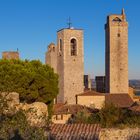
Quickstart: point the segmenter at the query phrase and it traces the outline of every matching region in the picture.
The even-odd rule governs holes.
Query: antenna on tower
[[[72,24],[70,16],[68,19],[68,24],[67,22],[68,25],[69,30],[70,29]]]

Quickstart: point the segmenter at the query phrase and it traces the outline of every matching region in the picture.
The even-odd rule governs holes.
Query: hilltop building
[[[75,97],[77,93],[82,93],[84,90],[84,84],[83,80],[84,70],[84,59],[83,40],[83,30],[79,29],[69,28],[64,28],[66,29],[62,29],[57,32],[57,46],[56,46],[53,44],[49,45],[48,50],[48,51],[46,54],[46,64],[48,64],[55,69],[53,70],[58,73],[59,77],[59,92],[58,96],[56,100],[57,103],[62,103],[75,104],[76,102]]]
[[[17,51],[4,51],[6,52],[2,52],[2,59],[8,59],[6,60],[15,59],[19,59],[20,57],[19,56],[19,52]]]
[[[107,22],[105,25],[106,46],[106,51],[105,55],[106,55],[105,65],[106,69],[105,68],[106,74],[106,92],[109,93],[128,93],[128,52],[128,23],[126,20],[126,16],[123,8],[122,12],[123,13],[119,15],[117,14],[113,15],[109,15],[107,18]]]
[[[113,103],[118,106],[124,108],[130,107],[133,103],[132,97],[127,93],[129,93],[128,84],[128,23],[123,9],[122,14],[110,15],[107,18],[107,23],[105,24],[106,42],[105,63],[106,71],[105,69],[106,75],[104,76],[96,76],[96,84],[97,92],[88,90],[84,91],[84,84],[87,88],[88,86],[89,77],[85,75],[83,79],[84,73],[84,61],[83,38],[83,30],[79,29],[69,28],[62,29],[57,32],[57,45],[51,43],[48,47],[48,51],[46,54],[46,64],[49,64],[59,76],[59,93],[55,103],[72,104],[77,104],[93,108],[101,109],[103,105],[109,103]]]

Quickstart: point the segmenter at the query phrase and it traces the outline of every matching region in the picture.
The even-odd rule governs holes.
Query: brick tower
[[[122,14],[118,15],[109,15],[107,18],[107,23],[105,24],[106,42],[106,58],[105,62],[106,66],[106,92],[111,93],[128,93],[128,23],[126,20],[124,9],[122,10]]]
[[[57,99],[57,103],[63,103],[67,102],[69,104],[74,104],[76,103],[76,99],[75,95],[83,92],[84,90],[83,78],[84,72],[84,60],[83,41],[83,30],[79,29],[70,28],[66,28],[66,29],[59,30],[57,33],[57,72],[59,76],[59,94]]]

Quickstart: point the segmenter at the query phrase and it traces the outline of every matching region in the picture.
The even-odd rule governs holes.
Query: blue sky
[[[89,74],[93,77],[97,75],[104,75],[105,63],[104,65],[105,57],[105,38],[104,25],[106,21],[106,16],[110,14],[120,14],[122,8],[125,8],[125,12],[129,23],[129,79],[140,79],[140,30],[140,0],[0,0],[0,53],[3,51],[13,51],[19,48],[21,59],[40,59],[44,64],[45,60],[45,53],[47,49],[47,45],[51,42],[56,43],[56,31],[62,28],[67,27],[67,20],[70,15],[72,22],[72,26],[76,28],[80,28],[84,29],[84,35],[85,73]]]

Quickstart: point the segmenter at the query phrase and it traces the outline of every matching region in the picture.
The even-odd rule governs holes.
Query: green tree
[[[53,99],[57,96],[58,92],[58,75],[54,73],[53,69],[51,68],[47,65],[42,64],[40,61],[36,60],[31,61],[25,60],[26,61],[18,60],[0,60],[0,91],[3,92],[15,92],[19,93],[21,101],[25,101],[30,103],[36,101],[40,101],[48,104],[52,103]]]

